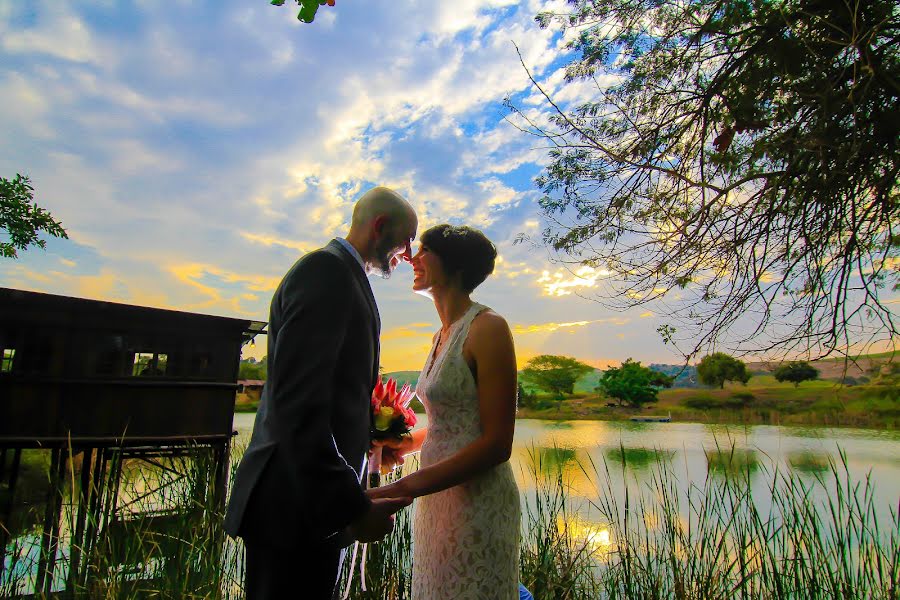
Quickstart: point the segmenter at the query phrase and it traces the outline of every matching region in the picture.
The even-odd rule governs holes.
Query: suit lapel
[[[357,285],[368,303],[371,311],[372,319],[372,331],[375,351],[373,367],[373,385],[379,375],[380,355],[380,314],[366,273],[353,256],[336,240],[332,240],[326,247],[331,251],[341,257],[351,270],[353,272]]]

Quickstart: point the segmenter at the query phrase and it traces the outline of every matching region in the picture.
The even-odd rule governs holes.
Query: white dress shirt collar
[[[361,256],[355,247],[351,244],[345,239],[340,237],[336,237],[336,239],[356,260],[362,268],[364,272],[368,272],[365,264]]]

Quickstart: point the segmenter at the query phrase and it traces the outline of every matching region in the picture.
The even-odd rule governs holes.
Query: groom
[[[374,271],[387,278],[400,261],[411,258],[410,244],[416,235],[417,217],[411,205],[397,193],[383,186],[368,190],[355,204],[349,234],[303,256],[292,266],[276,290],[271,303],[268,337],[268,374],[248,447],[237,470],[225,520],[225,531],[244,540],[246,551],[245,589],[248,600],[284,597],[285,591],[302,589],[304,599],[331,599],[334,593],[345,546],[355,539],[366,542],[379,540],[393,529],[393,513],[410,503],[411,499],[368,500],[360,484],[369,443],[370,396],[379,373],[380,318],[366,273]]]

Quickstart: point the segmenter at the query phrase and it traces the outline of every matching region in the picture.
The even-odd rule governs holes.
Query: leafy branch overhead
[[[300,7],[297,18],[306,23],[312,23],[316,15],[318,9],[320,5],[324,5],[335,6],[335,0],[295,0]],[[270,5],[280,6],[284,5],[285,0],[271,0]]]
[[[0,177],[0,234],[4,234],[9,241],[0,241],[0,256],[7,258],[17,258],[17,250],[24,250],[33,245],[45,248],[47,243],[38,236],[42,231],[54,237],[69,238],[60,223],[52,218],[49,212],[39,207],[33,200],[33,188],[28,177],[17,174],[13,181]]]
[[[545,195],[539,204],[550,224],[541,237],[565,261],[609,272],[601,300],[616,308],[664,300],[674,321],[689,324],[690,356],[729,339],[738,351],[841,353],[853,344],[898,339],[897,322],[884,292],[900,285],[900,203],[898,197],[900,121],[900,15],[895,0],[844,1],[840,0],[572,0],[570,14],[539,14],[540,26],[566,29],[575,58],[567,65],[561,89],[546,90],[532,79],[546,109],[543,114],[513,108],[512,120],[551,146],[549,163],[536,182]],[[572,108],[556,102],[553,96],[583,99]],[[675,327],[663,331],[673,343]]]

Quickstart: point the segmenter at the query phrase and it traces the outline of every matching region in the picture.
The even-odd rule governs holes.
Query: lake
[[[812,484],[818,478],[827,483],[834,483],[829,461],[835,461],[842,472],[840,452],[845,452],[848,471],[852,479],[863,480],[870,476],[874,490],[874,503],[879,521],[888,526],[900,503],[900,432],[841,428],[715,425],[688,423],[638,423],[627,421],[552,421],[521,419],[516,422],[512,463],[525,502],[532,500],[536,485],[535,472],[541,477],[562,473],[570,485],[571,499],[583,500],[577,512],[580,518],[596,525],[599,519],[597,508],[589,502],[598,498],[599,490],[606,486],[604,472],[609,469],[612,492],[621,500],[627,487],[632,492],[648,488],[659,459],[675,475],[684,491],[689,485],[700,486],[707,477],[725,474],[735,469],[748,474],[753,495],[761,509],[768,509],[769,489],[775,467],[784,473],[793,472]],[[235,415],[234,425],[240,436],[249,436],[255,414],[240,413]],[[427,426],[427,418],[421,414],[418,427]],[[623,469],[623,449],[627,468]],[[818,501],[827,501],[819,494]],[[535,458],[541,463],[535,468]]]

